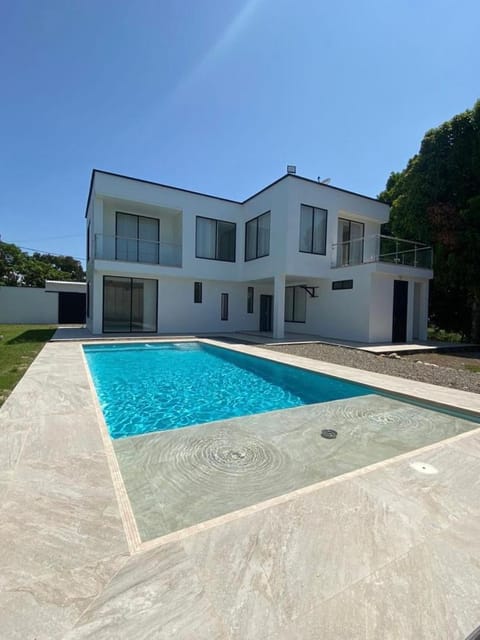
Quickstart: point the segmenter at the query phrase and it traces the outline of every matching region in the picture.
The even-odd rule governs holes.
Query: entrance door
[[[392,333],[392,342],[406,342],[407,332],[407,316],[408,294],[408,282],[406,281],[394,280],[393,308]]]
[[[260,295],[260,325],[259,330],[261,331],[272,332],[272,321],[273,299],[273,295]]]
[[[65,292],[59,292],[58,305],[58,320],[59,324],[81,324],[85,323],[86,317],[86,297],[85,293]]]

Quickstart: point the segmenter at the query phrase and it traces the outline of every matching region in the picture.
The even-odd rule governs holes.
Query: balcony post
[[[273,311],[273,337],[277,339],[283,339],[284,337],[285,300],[285,274],[284,274],[274,276],[274,288]]]

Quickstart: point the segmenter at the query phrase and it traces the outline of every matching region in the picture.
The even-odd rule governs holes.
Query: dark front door
[[[260,295],[260,331],[264,331],[268,332],[272,331],[272,318],[273,300],[273,296],[269,295]]]
[[[85,323],[86,315],[86,294],[82,293],[63,292],[59,292],[58,307],[58,322],[61,324],[81,324]]]
[[[392,342],[405,342],[407,335],[407,315],[408,293],[408,282],[404,281],[396,280],[394,282],[393,307],[392,336]]]

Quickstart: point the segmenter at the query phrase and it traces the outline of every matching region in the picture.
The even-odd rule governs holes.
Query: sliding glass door
[[[103,333],[134,332],[157,332],[157,281],[149,279],[128,278],[113,276],[104,276],[103,299]]]

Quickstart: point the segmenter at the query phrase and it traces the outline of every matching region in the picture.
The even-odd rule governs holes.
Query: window
[[[306,320],[306,291],[302,287],[296,286],[291,287],[286,287],[285,292],[285,322],[300,322],[304,323]]]
[[[224,321],[228,320],[228,293],[222,293],[221,296],[221,320]]]
[[[339,218],[338,223],[338,238],[339,248],[337,258],[338,266],[361,264],[363,260],[364,230],[364,224],[349,220]]]
[[[326,255],[326,238],[327,216],[327,210],[305,205],[301,205],[300,220],[300,252],[312,253],[322,255]]]
[[[107,333],[122,332],[157,332],[157,280],[112,276],[104,276],[103,283],[103,332]]]
[[[115,259],[133,262],[138,262],[154,264],[159,264],[159,220],[152,218],[118,212],[116,214],[116,241],[115,245],[116,251]]]
[[[339,281],[332,281],[332,290],[336,290],[353,289],[353,280],[343,280]]]
[[[89,261],[90,257],[90,223],[88,223],[87,228],[86,248],[86,254],[87,262]]]
[[[201,258],[233,262],[235,261],[236,229],[236,224],[234,223],[197,216],[196,221],[196,257]]]
[[[269,255],[270,243],[270,212],[267,212],[247,222],[245,226],[245,261],[248,261]]]
[[[90,316],[90,284],[91,283],[87,282],[86,289],[86,317],[89,318]]]
[[[251,314],[254,313],[254,287],[248,287],[247,292],[247,313]]]
[[[202,303],[202,282],[194,282],[194,303]]]

